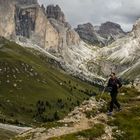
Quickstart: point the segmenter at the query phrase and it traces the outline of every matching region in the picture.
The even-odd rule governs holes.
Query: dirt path
[[[16,133],[22,133],[31,129],[30,127],[21,127],[7,124],[4,124],[0,123],[0,128],[6,130]]]
[[[77,107],[62,120],[58,121],[64,124],[64,126],[52,128],[47,130],[46,128],[40,128],[32,129],[29,131],[18,136],[21,137],[25,137],[30,136],[30,140],[46,140],[50,138],[57,137],[65,135],[74,133],[92,128],[96,124],[100,123],[104,125],[105,127],[105,134],[103,134],[100,138],[100,140],[111,140],[113,139],[112,134],[112,128],[106,124],[108,117],[103,113],[98,113],[94,116],[90,117],[92,118],[87,118],[86,113],[87,111],[91,111],[94,109],[98,110],[101,106],[95,99],[96,98],[91,98],[90,100],[86,101],[83,102],[80,107]],[[71,124],[70,126],[68,125]]]

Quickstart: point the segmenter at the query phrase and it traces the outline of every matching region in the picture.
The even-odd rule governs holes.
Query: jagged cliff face
[[[59,38],[59,34],[56,29],[55,29],[47,18],[45,13],[44,12],[37,2],[37,0],[1,0],[0,3],[0,35],[5,37],[15,39],[23,42],[26,43],[28,39],[33,42],[33,43],[38,45],[41,47],[46,49],[51,48],[57,51],[59,46],[60,41]]]
[[[20,35],[25,37],[30,38],[32,33],[33,32],[35,31],[35,27],[36,19],[37,10],[35,6],[31,6],[27,8],[28,7],[22,6],[16,6],[15,18],[16,24],[16,35]]]
[[[28,1],[27,0],[21,1],[23,0],[19,1],[16,7],[15,19],[16,27],[16,36],[20,36],[25,38],[24,39],[23,42],[24,40],[25,42],[26,38],[30,39],[33,43],[38,45],[43,48],[54,48],[56,49],[58,45],[58,38],[59,38],[56,30],[53,28],[48,19],[47,19],[45,14],[41,7],[39,6],[36,0],[32,0]]]
[[[75,29],[78,33],[82,40],[83,39],[85,41],[94,45],[102,46],[102,47],[112,43],[114,41],[119,38],[124,37],[126,33],[121,29],[121,26],[115,23],[110,22],[106,22],[106,23],[101,24],[101,26],[95,27],[90,23],[83,24],[81,25],[77,25],[79,26]]]
[[[47,18],[51,18],[56,19],[56,20],[61,22],[64,23],[66,22],[64,13],[62,12],[60,7],[58,5],[54,6],[55,5],[49,5],[46,10],[46,12]]]
[[[38,45],[45,49],[54,51],[59,52],[60,52],[61,48],[65,46],[70,45],[78,44],[79,38],[77,34],[72,30],[69,24],[65,21],[65,17],[63,13],[58,5],[54,6],[48,6],[47,9],[43,9],[38,5],[37,0],[1,0],[0,3],[0,19],[1,23],[0,24],[0,35],[6,37],[19,38],[20,41],[26,42],[26,38],[32,41],[33,43]],[[55,19],[54,24],[53,21],[48,20],[48,18]]]
[[[15,9],[14,5],[15,1],[13,0],[0,0],[0,35],[4,36],[5,37],[10,38],[11,35],[15,33],[15,26],[14,15]]]
[[[105,44],[105,40],[102,36],[101,38],[100,36],[95,30],[92,24],[90,23],[85,23],[87,24],[77,25],[79,26],[75,29],[78,34],[79,34],[80,38],[84,40],[85,42],[90,43],[95,45],[104,46]]]
[[[54,42],[56,47],[50,46],[52,47],[47,48],[47,50],[55,55],[62,55],[62,57],[64,56],[64,52],[66,53],[65,49],[67,49],[67,46],[78,45],[79,45],[80,41],[80,39],[78,35],[71,27],[68,22],[67,23],[64,15],[64,14],[61,10],[61,9],[58,5],[54,6],[55,5],[49,5],[45,11],[46,11],[46,15],[49,21],[53,27],[56,31],[55,36],[54,35],[50,38],[52,38],[52,42],[54,41],[56,42]]]
[[[66,22],[66,19],[64,14],[60,7],[58,5],[54,6],[55,5],[49,5],[48,7],[47,5],[46,14],[46,15],[48,19],[52,25],[57,31],[60,34],[62,34],[61,38],[63,35],[63,41],[64,45],[76,45],[74,44],[78,45],[79,41],[80,41],[80,39],[77,33],[73,30],[68,22]],[[64,40],[64,34],[66,34],[66,38]]]
[[[126,34],[122,29],[120,25],[112,22],[108,22],[101,24],[102,25],[98,28],[100,29],[96,31],[101,35],[99,36],[101,36],[105,38],[109,38],[111,36],[115,39],[121,38],[122,37]]]

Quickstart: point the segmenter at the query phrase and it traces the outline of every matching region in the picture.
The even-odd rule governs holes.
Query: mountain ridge
[[[75,30],[84,41],[88,41],[87,42],[92,44],[95,45],[102,47],[106,46],[112,43],[116,40],[125,36],[126,34],[122,29],[120,25],[112,22],[107,21],[109,22],[102,23],[100,26],[93,26],[91,23],[87,23],[79,25],[77,27]]]
[[[99,33],[92,34],[99,40],[105,40],[103,36],[106,36],[106,33],[110,33],[115,35],[121,32],[124,36],[122,38],[112,41],[106,46],[102,48],[98,46],[86,43],[81,40],[78,34],[74,31],[66,20],[64,13],[58,5],[51,5],[46,8],[45,9],[38,4],[36,0],[34,1],[24,1],[24,8],[20,3],[21,1],[16,0],[16,7],[8,0],[2,2],[2,4],[7,4],[12,7],[10,13],[7,11],[7,15],[9,13],[10,19],[6,21],[7,25],[11,24],[7,30],[9,31],[4,32],[5,28],[5,23],[0,24],[0,35],[1,35],[7,38],[10,38],[21,44],[28,44],[28,46],[33,46],[33,44],[41,47],[45,51],[55,58],[60,60],[61,66],[69,73],[86,80],[91,81],[99,81],[96,79],[104,79],[101,77],[106,77],[110,73],[111,69],[115,71],[119,74],[123,73],[124,75],[126,70],[134,64],[130,64],[129,67],[126,65],[122,66],[121,64],[118,70],[114,68],[118,65],[112,62],[115,60],[110,59],[114,53],[109,53],[113,51],[118,51],[119,48],[123,50],[123,46],[127,39],[130,40],[130,38],[136,42],[139,40],[134,38],[139,38],[138,26],[134,27],[132,32],[125,35],[120,26],[120,25],[111,22],[107,22],[99,27],[94,29],[93,25],[89,24],[91,23],[83,25],[88,29],[87,34],[90,34],[90,32],[95,31]],[[2,22],[3,20],[3,15],[6,10],[1,8],[1,14],[0,16]],[[103,28],[103,34],[101,38],[97,37],[100,32],[100,28]],[[106,54],[110,57],[104,58],[104,54]],[[116,57],[116,61],[119,62],[119,58]],[[122,53],[122,58],[126,56]],[[133,37],[130,37],[130,34],[133,34]],[[136,46],[139,44],[135,42]],[[16,18],[14,20],[14,14]],[[138,54],[135,51],[134,54]],[[13,13],[15,8],[15,13]],[[114,30],[116,28],[119,30]],[[99,61],[99,59],[104,61]],[[11,2],[15,2],[14,0]],[[125,50],[127,50],[127,46]]]

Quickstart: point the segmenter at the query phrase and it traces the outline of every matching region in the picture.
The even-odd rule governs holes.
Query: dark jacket
[[[118,93],[118,88],[120,88],[122,86],[121,81],[117,78],[114,79],[110,78],[108,82],[107,88],[108,86],[109,92],[113,93],[111,92]]]

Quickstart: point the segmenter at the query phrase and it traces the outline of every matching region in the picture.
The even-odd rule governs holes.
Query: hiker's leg
[[[111,99],[109,112],[112,112],[113,111],[114,101],[113,93],[111,93]]]
[[[120,105],[118,101],[117,100],[117,92],[114,97],[114,103],[118,108],[119,109],[120,109]]]

